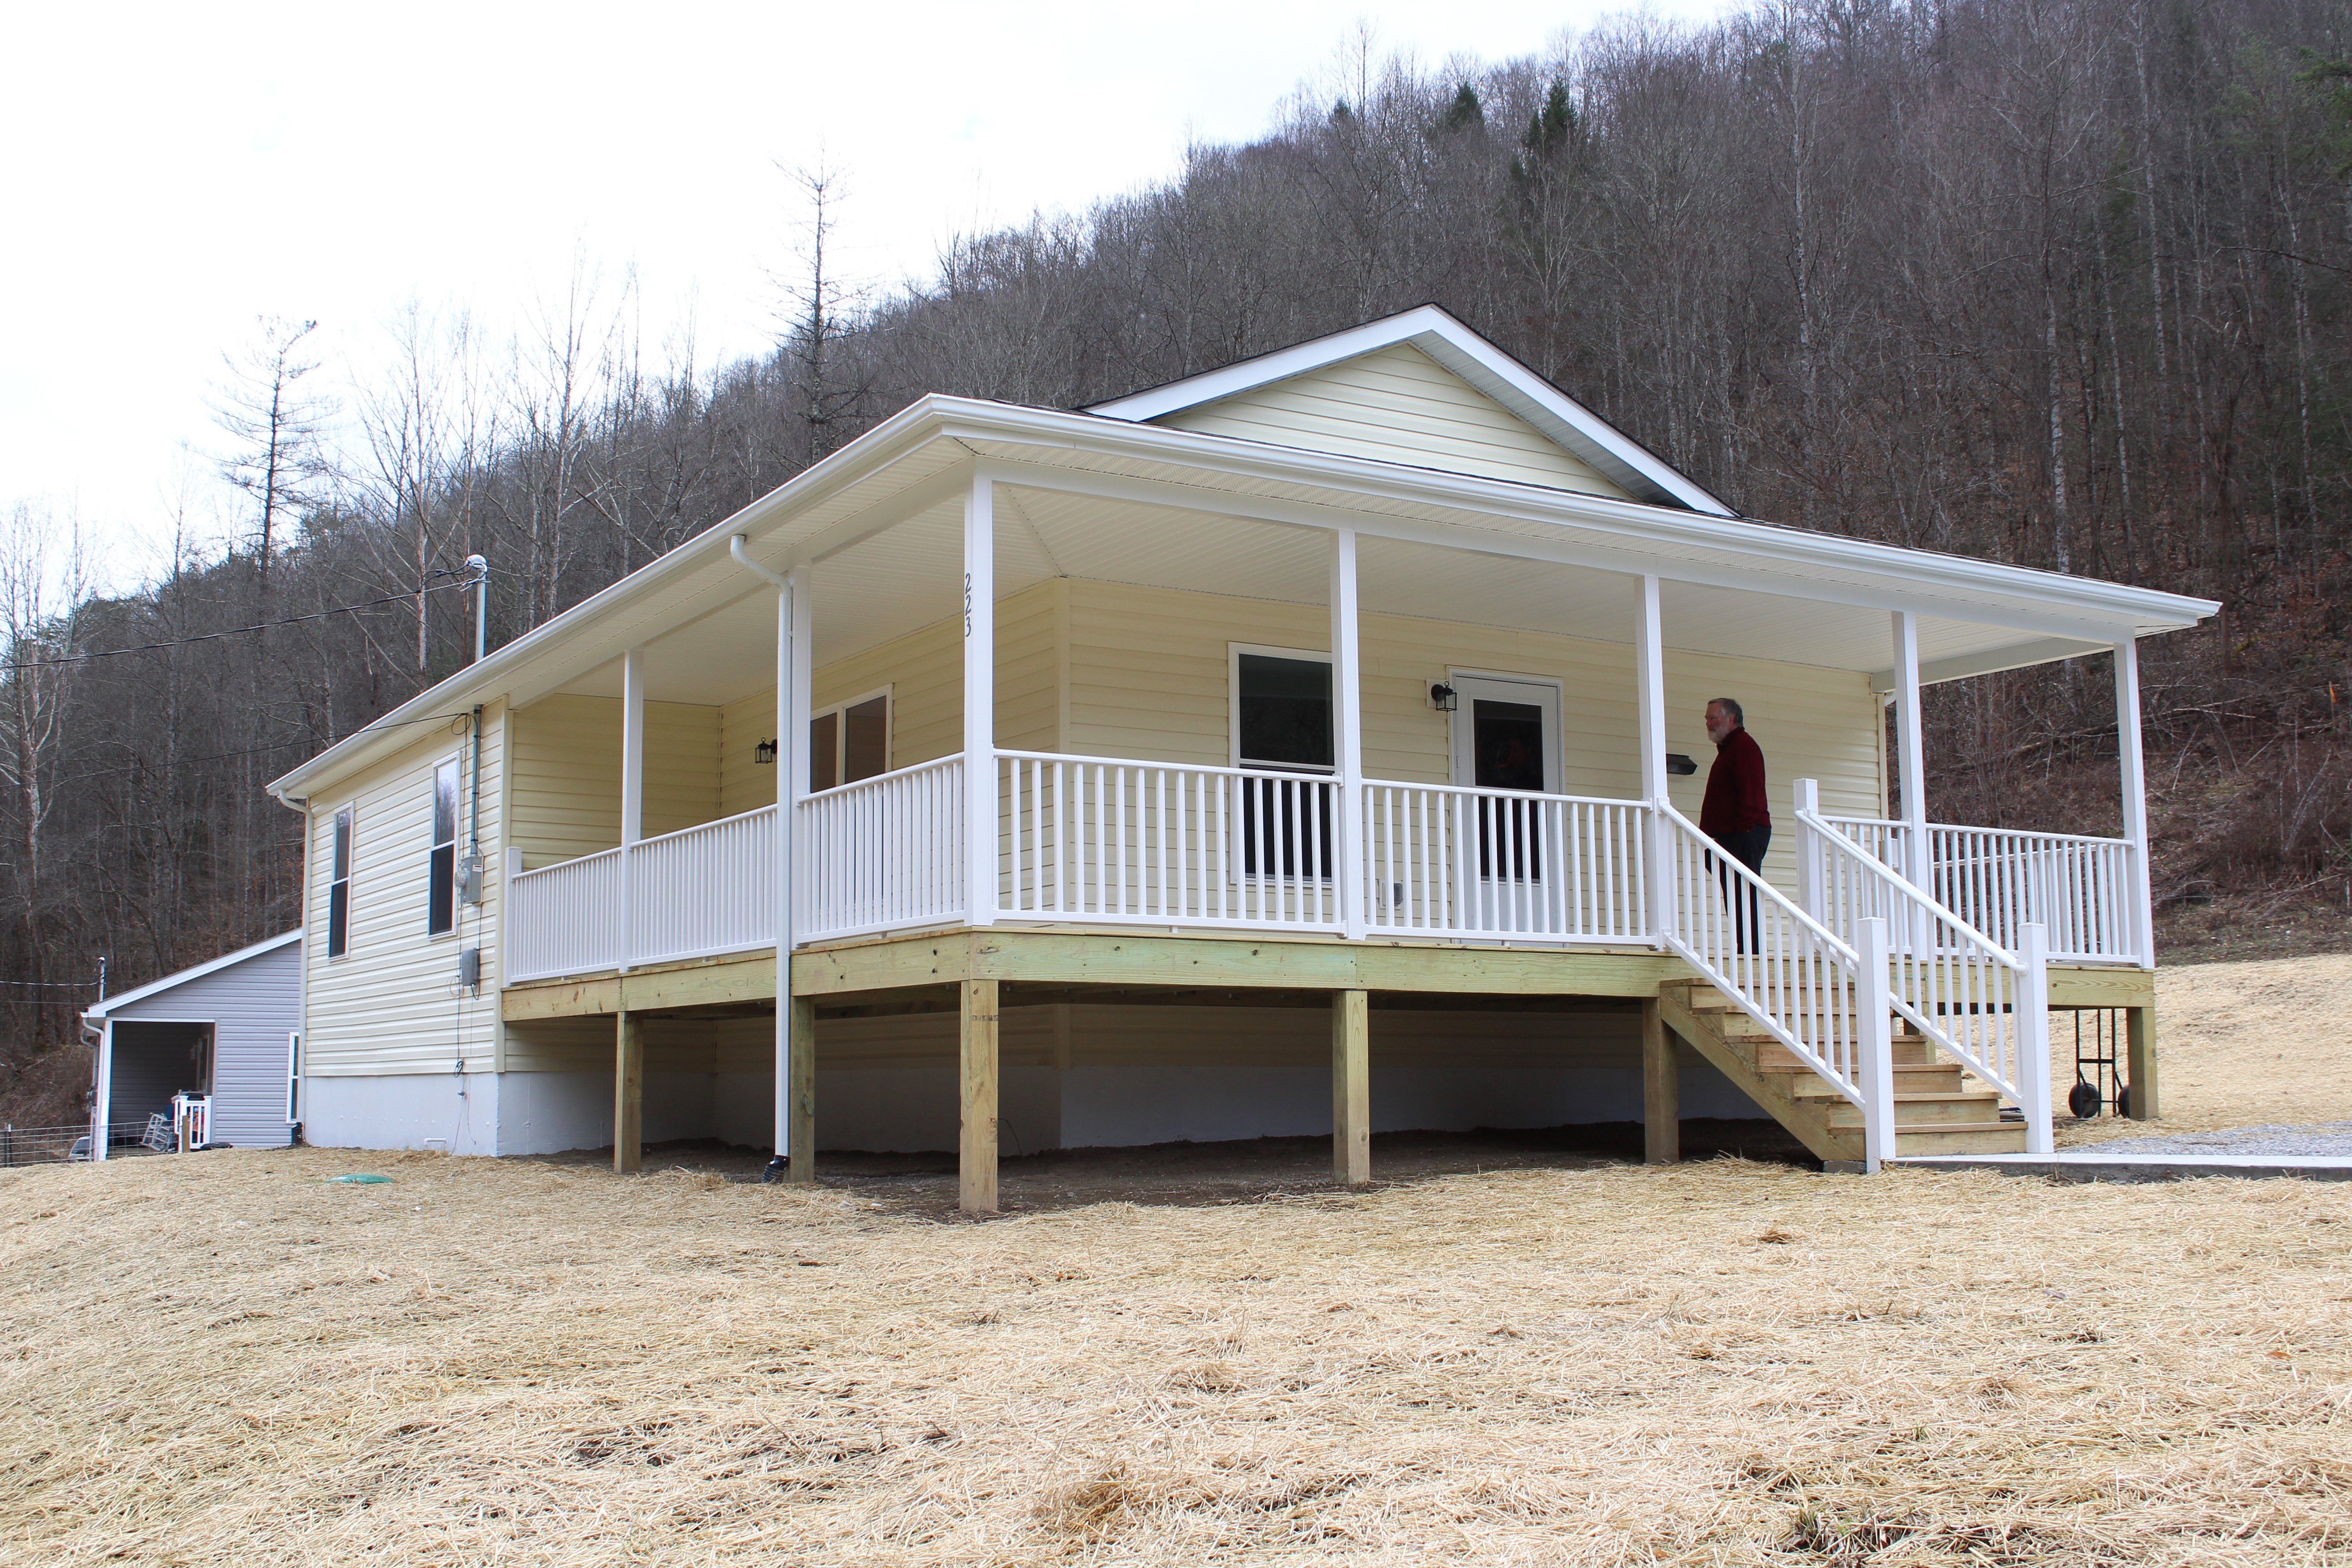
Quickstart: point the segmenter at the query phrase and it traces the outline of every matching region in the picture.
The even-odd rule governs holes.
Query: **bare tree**
[[[252,499],[256,506],[254,542],[257,574],[265,591],[283,519],[314,501],[316,485],[329,471],[320,445],[331,405],[300,385],[319,366],[306,355],[304,342],[317,328],[318,321],[260,318],[258,340],[227,363],[233,378],[220,393],[215,405],[215,421],[238,444],[220,464],[224,477]]]

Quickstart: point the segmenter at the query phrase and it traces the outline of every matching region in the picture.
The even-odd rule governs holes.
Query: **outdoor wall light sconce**
[[[1451,712],[1457,710],[1457,693],[1452,686],[1437,682],[1429,688],[1429,697],[1433,708],[1441,712]]]
[[[1685,776],[1695,774],[1697,770],[1696,762],[1689,755],[1679,753],[1668,753],[1665,760],[1666,771],[1670,775]]]
[[[776,741],[763,738],[755,746],[755,765],[772,765],[776,761],[778,747]]]

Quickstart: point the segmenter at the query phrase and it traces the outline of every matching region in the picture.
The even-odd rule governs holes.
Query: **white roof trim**
[[[1438,306],[1426,305],[1388,318],[1086,408],[1085,413],[1143,423],[1309,373],[1396,344],[1411,344],[1641,500],[1661,501],[1726,518],[1738,516],[1734,510]]]
[[[101,1002],[83,1013],[87,1019],[106,1019],[114,1008],[136,1002],[282,947],[301,938],[302,928],[294,930],[168,975]]]

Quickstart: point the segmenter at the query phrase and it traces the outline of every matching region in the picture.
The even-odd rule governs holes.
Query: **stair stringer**
[[[1865,1158],[1864,1141],[1858,1129],[1850,1133],[1830,1126],[1826,1104],[1796,1100],[1779,1088],[1785,1076],[1760,1073],[1699,1014],[1685,1005],[1680,986],[1661,986],[1658,1002],[1662,1021],[1772,1116],[1812,1153],[1826,1162],[1859,1162]]]

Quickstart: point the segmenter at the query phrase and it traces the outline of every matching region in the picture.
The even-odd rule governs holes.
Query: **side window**
[[[873,777],[890,770],[890,693],[887,689],[851,702],[837,704],[812,716],[810,730],[810,791],[814,793]]]
[[[336,811],[332,826],[331,872],[328,912],[328,956],[340,956],[347,952],[351,908],[351,879],[352,851],[353,812],[350,806]]]
[[[1237,765],[1251,769],[1328,773],[1336,766],[1330,664],[1328,657],[1307,653],[1234,649],[1234,746]]]
[[[456,844],[458,806],[459,763],[454,760],[436,767],[434,784],[432,844],[429,854],[428,880],[428,935],[450,931],[455,924]]]

